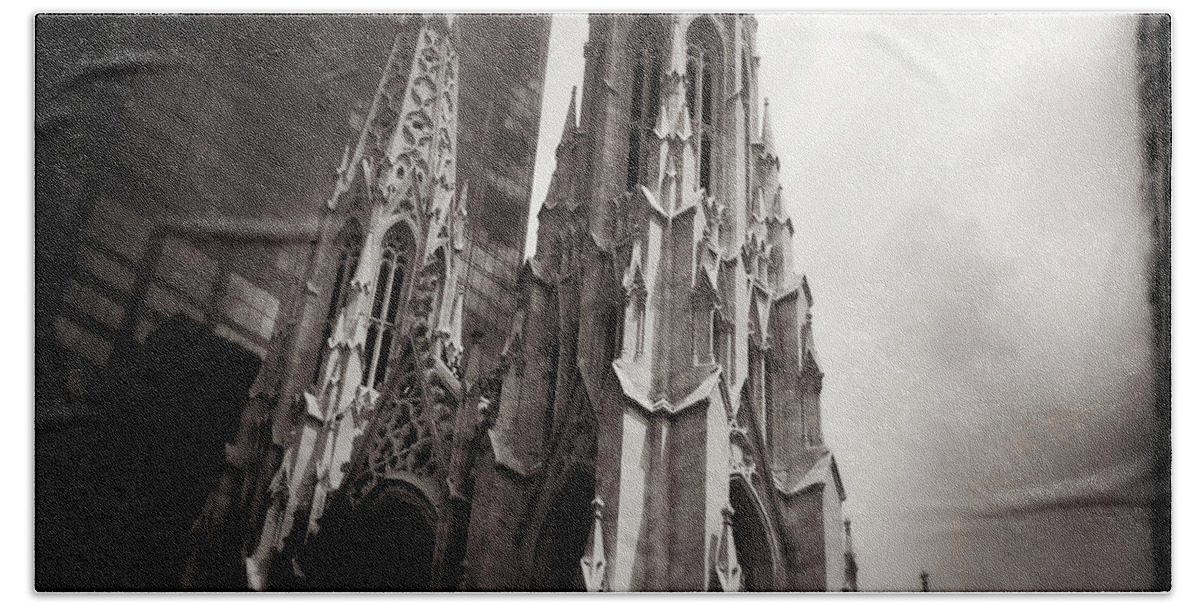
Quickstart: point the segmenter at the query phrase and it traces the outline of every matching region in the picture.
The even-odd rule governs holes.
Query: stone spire
[[[693,138],[692,121],[687,102],[687,52],[685,31],[680,16],[674,15],[671,23],[669,64],[662,77],[661,109],[655,131],[660,141],[657,202],[669,212],[684,206],[688,202],[695,179],[696,163],[696,143]]]
[[[778,155],[775,148],[775,140],[773,125],[770,114],[770,103],[768,99],[764,99],[762,119],[762,132],[761,137],[762,153],[773,158],[778,159]]]
[[[578,122],[576,115],[576,104],[577,86],[572,86],[571,95],[569,105],[566,116],[562,134],[560,138],[560,147],[562,146],[562,142],[568,138],[569,134],[573,133],[577,127]]]
[[[368,344],[372,305],[377,291],[387,289],[377,283],[389,230],[407,215],[413,228],[411,253],[417,275],[406,306],[385,307],[395,325],[444,329],[441,355],[454,367],[461,353],[461,301],[454,299],[458,254],[462,251],[461,225],[465,218],[465,197],[456,197],[456,151],[458,59],[446,18],[425,18],[415,32],[416,40],[410,66],[403,65],[399,38],[384,69],[362,132],[352,153],[345,153],[328,207],[336,210],[340,199],[349,199],[346,212],[360,221],[365,233],[356,270],[348,285],[348,296],[333,324],[316,386],[301,395],[305,415],[272,483],[277,498],[269,508],[256,550],[245,560],[250,588],[265,588],[271,562],[291,532],[295,515],[307,513],[306,537],[317,532],[329,497],[341,486],[352,447],[375,412],[380,395],[371,379],[370,349],[383,342]],[[436,294],[449,306],[417,312],[412,302],[437,301]],[[387,366],[381,363],[375,379],[385,377]],[[445,246],[443,257],[435,264],[434,253]],[[402,324],[396,315],[409,315]]]
[[[764,99],[762,118],[761,140],[756,144],[755,175],[753,183],[747,242],[754,246],[756,241],[769,246],[769,251],[760,249],[759,254],[765,255],[765,267],[756,267],[765,282],[780,285],[793,280],[794,264],[791,239],[794,233],[794,227],[788,214],[779,177],[781,164],[775,146],[775,136],[769,101]],[[761,270],[767,270],[764,276]]]
[[[576,87],[572,87],[571,98],[559,143],[556,149],[556,164],[542,209],[553,209],[562,203],[571,208],[578,204],[578,179],[580,171],[578,141],[580,134],[576,114]]]

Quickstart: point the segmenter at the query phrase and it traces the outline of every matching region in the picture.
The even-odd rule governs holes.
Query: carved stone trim
[[[734,512],[731,506],[727,506],[722,509],[723,525],[715,556],[715,572],[722,591],[729,592],[741,591],[743,582],[742,569],[739,563],[733,535],[732,517]]]
[[[580,560],[586,590],[590,592],[600,592],[605,590],[605,580],[607,561],[605,557],[602,524],[604,501],[598,496],[592,501],[593,511],[593,525],[591,535],[591,543],[588,551]]]

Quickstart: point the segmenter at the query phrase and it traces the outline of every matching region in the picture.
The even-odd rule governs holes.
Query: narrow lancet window
[[[392,233],[385,243],[370,314],[365,349],[365,365],[362,382],[364,386],[378,387],[385,380],[388,360],[395,335],[397,319],[402,308],[401,301],[407,263],[407,250],[402,245],[398,234]]]
[[[644,351],[645,325],[646,309],[646,296],[643,294],[639,294],[635,306],[635,356],[641,356]]]
[[[706,332],[706,342],[704,349],[704,361],[708,363],[716,363],[716,349],[719,342],[719,335],[720,331],[719,326],[720,321],[715,308],[710,308],[708,312],[708,331]]]
[[[661,28],[652,18],[642,18],[634,27],[628,40],[633,53],[633,65],[630,116],[628,133],[629,145],[627,160],[627,190],[632,190],[638,184],[646,184],[650,179],[651,160],[658,150],[654,133],[659,114],[662,65],[661,51],[663,38]]]
[[[716,73],[720,66],[720,39],[710,19],[700,18],[688,28],[687,105],[692,121],[692,131],[699,150],[698,169],[699,187],[712,193],[712,154],[714,131],[714,86],[717,82]]]

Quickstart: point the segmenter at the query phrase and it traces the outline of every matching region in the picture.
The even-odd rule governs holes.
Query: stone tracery
[[[423,18],[406,72],[401,56],[390,61],[358,146],[344,158],[330,205],[361,220],[364,234],[359,265],[326,343],[319,391],[305,395],[304,422],[273,483],[271,513],[250,566],[263,579],[298,513],[309,512],[309,534],[320,534],[322,518],[351,512],[393,480],[414,484],[431,504],[438,536],[437,570],[461,566],[467,589],[532,580],[515,565],[558,559],[546,572],[579,576],[586,590],[685,589],[716,580],[726,591],[767,584],[779,589],[820,588],[796,528],[821,528],[825,514],[804,501],[816,491],[838,509],[845,492],[819,430],[820,370],[810,336],[811,298],[807,280],[792,271],[792,226],[782,197],[769,114],[764,107],[759,132],[756,89],[747,58],[753,51],[754,19],[745,16],[632,18],[596,16],[588,56],[624,58],[603,76],[593,64],[582,97],[594,113],[576,120],[574,95],[540,222],[538,251],[516,280],[520,304],[499,359],[466,368],[462,337],[465,186],[456,183],[457,62],[450,26],[438,18]],[[754,557],[735,541],[735,516],[726,503],[733,483],[744,483],[756,499],[772,566],[788,571],[791,578],[754,574]],[[538,556],[550,543],[542,529],[558,515],[560,497],[577,507],[579,490],[563,491],[586,478],[592,517],[573,522],[588,529],[579,555]],[[413,234],[403,253],[388,240],[398,227]],[[603,140],[615,128],[626,147],[614,155]],[[738,83],[742,103],[725,103],[723,89]],[[627,183],[621,194],[598,177]],[[606,47],[636,37],[628,50]],[[598,121],[608,115],[621,117],[615,127]]]

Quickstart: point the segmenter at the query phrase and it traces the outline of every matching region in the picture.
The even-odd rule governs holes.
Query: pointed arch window
[[[772,382],[770,370],[769,350],[752,344],[750,350],[748,374],[751,386],[751,396],[755,410],[761,421],[766,421],[770,415],[771,403]]]
[[[640,357],[644,352],[647,294],[644,288],[635,288],[632,292],[627,294],[626,320],[622,324],[622,335],[627,331],[632,333],[623,338],[621,352],[623,356],[632,354],[634,358]]]
[[[644,353],[644,347],[646,316],[647,293],[643,285],[639,282],[627,287],[625,293],[625,304],[623,318],[620,324],[620,341],[617,351],[622,358],[638,358]]]
[[[709,326],[707,350],[709,362],[717,363],[716,357],[718,348],[720,344],[720,318],[714,305],[709,312]]]
[[[609,326],[611,337],[606,355],[606,359],[610,361],[614,360],[623,355],[624,347],[625,317],[625,310],[614,307],[610,313]]]
[[[632,61],[633,65],[631,99],[628,135],[629,145],[627,160],[627,190],[632,190],[638,183],[645,184],[650,180],[651,159],[658,153],[654,131],[659,115],[662,66],[662,48],[663,32],[660,24],[652,18],[644,17],[635,24],[629,36],[629,46],[633,54]]]
[[[364,368],[362,382],[363,386],[377,387],[385,380],[388,360],[395,336],[408,263],[409,249],[401,238],[401,233],[393,230],[385,241],[371,307],[365,347]]]
[[[801,432],[803,443],[806,447],[818,446],[823,444],[823,438],[821,432],[821,418],[820,395],[823,383],[823,376],[809,352],[804,352],[801,376],[802,387],[801,410]]]
[[[759,350],[754,362],[755,384],[754,388],[757,407],[761,416],[765,416],[766,412],[767,394],[768,393],[766,384],[768,376],[766,372],[766,355],[765,351]]]
[[[699,187],[711,192],[713,134],[714,130],[714,87],[717,81],[721,53],[718,35],[711,20],[707,18],[699,18],[688,28],[687,39],[688,54],[687,73],[687,103],[692,122],[693,136],[699,144],[699,158],[698,167]]]
[[[350,290],[349,286],[357,268],[362,242],[361,234],[356,224],[351,220],[337,237],[337,260],[330,299],[323,326],[323,332],[312,380],[314,384],[319,383],[326,356],[327,346],[339,313],[346,305]]]

